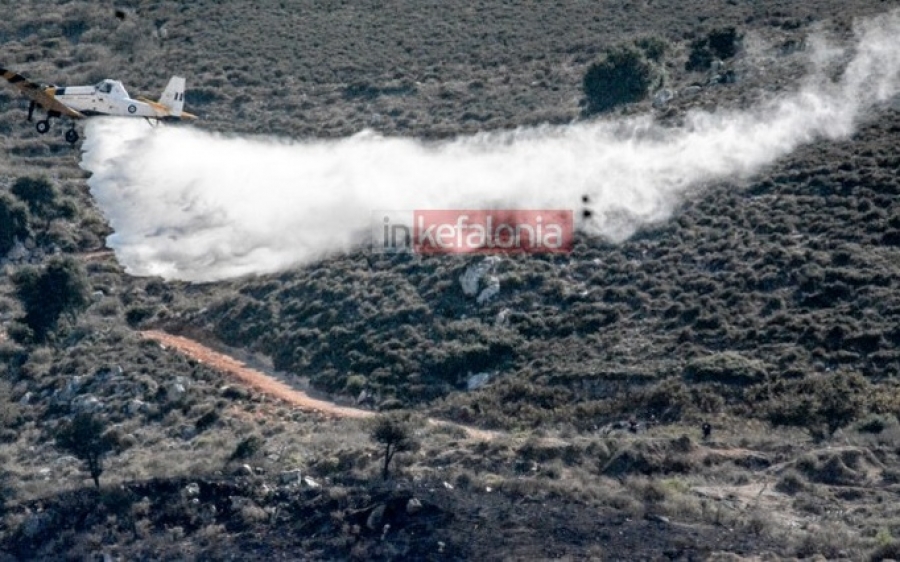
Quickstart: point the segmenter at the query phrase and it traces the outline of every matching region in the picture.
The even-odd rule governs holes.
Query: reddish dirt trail
[[[212,349],[192,339],[156,330],[140,331],[142,338],[156,341],[165,347],[171,348],[198,361],[206,364],[219,371],[236,378],[248,386],[258,391],[284,401],[300,409],[334,417],[363,419],[375,416],[376,412],[338,405],[328,401],[313,398],[301,391],[295,389],[271,376],[250,367],[241,361]],[[470,438],[477,440],[490,440],[496,437],[498,433],[432,418],[427,419],[429,425],[459,428]]]
[[[154,330],[139,332],[143,338],[154,340],[165,346],[176,350],[219,371],[236,378],[251,388],[284,401],[300,409],[315,412],[328,416],[348,418],[366,418],[374,416],[374,412],[360,409],[340,406],[330,402],[312,398],[302,391],[297,390],[274,378],[248,366],[234,358],[211,349],[191,339]]]

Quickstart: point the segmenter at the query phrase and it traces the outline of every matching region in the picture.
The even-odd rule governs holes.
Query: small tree
[[[17,295],[22,302],[26,313],[23,320],[31,331],[36,341],[44,341],[49,333],[56,328],[59,318],[64,314],[70,315],[72,319],[88,305],[88,284],[84,273],[78,262],[71,258],[52,259],[44,269],[26,268],[13,275],[13,281]]]
[[[58,195],[56,188],[44,177],[21,177],[15,181],[10,191],[22,201],[27,204],[31,212],[36,216],[46,218],[54,212]]]
[[[415,442],[412,437],[412,431],[407,420],[395,414],[379,416],[371,431],[371,438],[384,446],[384,461],[382,471],[382,479],[387,480],[390,475],[390,463],[397,452],[409,451],[415,449]]]
[[[604,59],[591,65],[583,78],[583,88],[587,103],[586,112],[591,113],[606,111],[618,105],[640,101],[645,98],[658,78],[657,74],[652,64],[648,62],[642,52],[630,45],[609,50]]]
[[[100,487],[99,478],[103,471],[103,457],[112,450],[114,445],[111,439],[104,435],[105,425],[101,420],[90,414],[83,413],[75,416],[73,420],[62,427],[56,435],[56,446],[83,461],[96,487]]]
[[[78,206],[72,201],[61,197],[56,187],[45,177],[21,177],[13,185],[10,192],[27,205],[31,213],[33,224],[37,225],[37,219],[42,219],[44,222],[43,229],[48,230],[53,219],[73,219],[78,213]]]

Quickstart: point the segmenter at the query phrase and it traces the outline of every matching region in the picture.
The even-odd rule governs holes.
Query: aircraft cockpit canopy
[[[114,92],[123,96],[124,97],[129,97],[121,82],[114,80],[106,79],[95,85],[95,89],[100,93],[109,94]]]

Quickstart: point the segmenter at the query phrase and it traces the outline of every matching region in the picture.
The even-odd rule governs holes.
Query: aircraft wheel
[[[44,134],[48,132],[50,128],[49,120],[41,120],[36,123],[36,129],[39,134]]]
[[[79,136],[76,130],[74,128],[69,130],[65,132],[65,139],[68,143],[73,144],[79,140]]]

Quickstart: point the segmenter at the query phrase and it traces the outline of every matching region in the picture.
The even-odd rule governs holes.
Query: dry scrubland
[[[491,559],[516,558],[732,560],[753,556],[871,560],[900,557],[897,498],[900,491],[900,330],[898,324],[900,110],[882,106],[852,139],[806,145],[747,182],[718,184],[685,200],[673,221],[645,229],[621,246],[582,236],[570,257],[506,258],[495,267],[502,293],[483,306],[464,294],[458,280],[474,259],[372,256],[362,249],[277,275],[197,286],[128,277],[109,254],[96,254],[109,230],[89,197],[76,152],[54,134],[37,138],[12,90],[0,91],[0,197],[29,217],[0,281],[0,500],[0,559],[81,559],[104,552],[122,559]],[[211,131],[337,138],[370,127],[385,134],[433,137],[583,118],[581,78],[604,49],[651,38],[667,45],[661,66],[668,88],[707,83],[707,71],[686,72],[692,42],[729,25],[744,36],[743,50],[726,63],[739,78],[654,109],[648,100],[616,109],[612,113],[653,113],[676,125],[688,108],[741,107],[790,89],[804,73],[802,37],[817,28],[847,37],[851,18],[884,11],[889,2],[569,2],[546,3],[134,2],[110,6],[73,2],[21,4],[0,23],[3,63],[37,80],[89,83],[107,76],[122,79],[132,92],[155,96],[172,72],[188,76],[188,106]],[[380,447],[369,438],[367,422],[318,418],[242,387],[216,371],[138,337],[137,328],[178,331],[231,347],[294,383],[349,403],[365,389],[381,408],[408,409],[418,449],[396,456],[393,480],[380,482]],[[75,259],[89,290],[88,306],[39,343],[15,343],[23,310],[11,279],[61,253]],[[96,491],[74,457],[53,446],[56,428],[84,410],[103,416],[114,448]],[[48,177],[52,204],[31,208],[12,194],[18,178]],[[491,440],[472,439],[457,428],[424,424],[427,415],[497,431]],[[494,373],[487,387],[466,392],[469,373]],[[714,425],[709,440],[699,434],[703,419]]]

